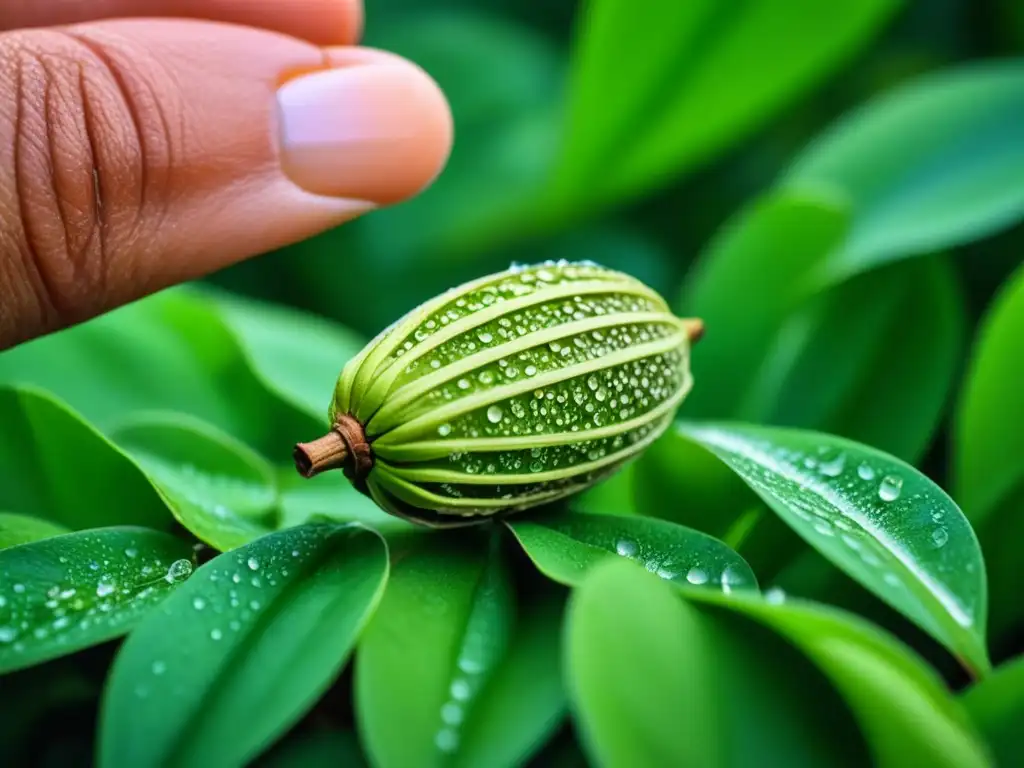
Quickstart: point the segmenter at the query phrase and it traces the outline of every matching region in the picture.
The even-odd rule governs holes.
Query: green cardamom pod
[[[700,321],[676,318],[662,297],[634,277],[588,262],[556,262],[511,268],[458,286],[414,309],[385,330],[343,367],[328,412],[331,432],[317,440],[295,446],[296,469],[306,478],[336,467],[388,513],[429,527],[448,527],[475,523],[494,515],[520,511],[574,494],[613,474],[664,432],[692,385],[689,348],[703,330]]]

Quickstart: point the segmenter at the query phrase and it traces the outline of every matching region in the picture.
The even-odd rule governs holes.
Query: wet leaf
[[[5,480],[0,486],[0,505],[12,512],[37,516],[70,529],[83,529],[125,524],[159,528],[168,528],[172,519],[159,496],[144,476],[125,455],[78,415],[46,392],[26,387],[0,387],[0,465],[4,468]]]
[[[1024,654],[1005,662],[995,669],[991,675],[971,687],[961,696],[961,700],[975,725],[983,735],[993,754],[996,765],[1010,766],[1019,760],[1021,752],[1021,725],[1024,721]]]
[[[202,422],[179,414],[151,413],[137,415],[116,430],[111,437],[142,469],[160,492],[177,520],[199,539],[219,550],[226,551],[246,543],[270,531],[276,507],[277,493],[273,469],[257,454],[240,442]]]
[[[98,764],[103,767],[138,766],[244,765],[293,725],[325,691],[345,664],[357,636],[382,594],[388,571],[387,548],[380,537],[361,526],[309,525],[271,534],[204,564],[186,584],[134,631],[122,647],[112,668],[102,702]]]
[[[769,762],[776,765],[866,765],[865,747],[847,709],[820,672],[784,640],[742,619],[687,603],[669,585],[624,562],[606,561],[591,570],[571,598],[566,645],[568,676],[577,726],[593,764],[608,767],[650,765],[750,766]]]
[[[68,528],[37,517],[7,513],[0,513],[0,550],[17,545],[45,539],[70,532]]]
[[[742,558],[720,541],[703,533],[663,520],[645,517],[546,511],[528,518],[509,519],[506,523],[537,567],[551,579],[570,586],[577,586],[594,565],[609,558],[621,557],[636,561],[649,571],[668,581],[728,591],[757,588],[756,577]]]
[[[355,687],[357,722],[363,743],[373,763],[381,768],[475,764],[467,760],[493,748],[492,757],[508,754],[510,743],[487,745],[482,739],[501,730],[501,724],[488,722],[487,718],[514,704],[494,700],[500,693],[522,695],[507,688],[508,677],[519,673],[502,667],[518,663],[508,649],[516,636],[515,597],[495,532],[469,532],[464,536],[420,536],[395,565],[385,598],[360,642],[357,653]],[[540,733],[549,725],[542,716]]]
[[[75,532],[0,550],[0,673],[35,665],[119,637],[131,629],[192,574],[192,549],[188,543],[160,532],[135,527],[111,527]]]
[[[911,466],[891,456],[842,438],[808,431],[724,423],[680,423],[679,430],[730,466],[788,525],[830,561],[945,645],[967,666],[979,673],[989,669],[985,638],[987,600],[985,568],[976,536],[959,508],[938,486]]]
[[[924,76],[888,91],[848,115],[816,140],[785,175],[780,185],[787,189],[833,189],[849,196],[854,211],[850,241],[828,262],[828,273],[835,281],[888,261],[954,247],[992,234],[1024,216],[1024,147],[1019,139],[1019,127],[1024,117],[1024,63],[1018,60],[976,62]]]
[[[515,626],[507,655],[483,690],[463,728],[464,738],[454,764],[465,767],[516,768],[541,747],[565,716],[567,709],[566,695],[563,689],[561,667],[563,594],[553,591],[528,595],[519,601]]]

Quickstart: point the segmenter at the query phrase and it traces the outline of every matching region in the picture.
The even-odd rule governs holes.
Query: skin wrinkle
[[[400,58],[365,49],[325,49],[270,29],[193,20],[133,18],[0,33],[0,159],[0,350],[77,323],[181,282],[193,280],[248,258],[309,237],[384,205],[418,193],[446,161],[451,135],[448,107],[429,76]],[[337,145],[324,145],[324,165],[340,182],[326,194],[306,178],[294,178],[283,165],[295,148],[280,141],[278,78],[340,66],[337,58],[348,59],[340,67],[371,64],[378,73],[337,89],[340,108],[353,97],[356,116],[366,114],[358,89],[400,95],[394,110],[382,109],[368,135],[350,138],[339,125]],[[239,6],[239,13],[283,19],[285,6]],[[322,117],[330,123],[330,89],[320,91],[327,99]],[[3,24],[19,26],[5,11]]]
[[[15,95],[13,146],[13,189],[22,237],[15,235],[16,245],[15,249],[20,257],[23,269],[23,280],[19,281],[16,275],[11,284],[16,287],[20,282],[28,283],[35,297],[34,306],[37,321],[45,326],[53,323],[58,313],[52,302],[52,288],[47,282],[47,277],[33,245],[37,242],[27,210],[27,175],[24,165],[25,144],[32,133],[25,130],[25,124],[30,108],[24,83],[27,60],[23,57],[16,57],[14,65]],[[21,304],[15,295],[14,310],[14,322],[18,319]]]

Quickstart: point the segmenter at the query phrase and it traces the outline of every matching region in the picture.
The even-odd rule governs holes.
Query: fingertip
[[[291,180],[304,190],[319,195],[371,201],[379,205],[395,204],[418,194],[431,185],[444,168],[450,154],[453,138],[453,121],[448,102],[435,80],[418,65],[394,55],[367,49],[329,49],[326,57],[332,68],[300,76],[285,83],[277,92],[282,167]]]

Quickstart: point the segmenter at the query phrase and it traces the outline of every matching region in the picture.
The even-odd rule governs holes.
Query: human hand
[[[450,110],[435,83],[414,64],[387,53],[354,46],[363,26],[360,0],[5,0],[0,25],[0,349],[84,320],[138,298],[331,228],[380,206],[396,203],[421,191],[440,172],[448,156],[452,134]]]

